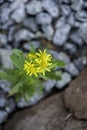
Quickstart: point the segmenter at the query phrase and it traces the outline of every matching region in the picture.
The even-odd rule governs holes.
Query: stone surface
[[[24,4],[20,4],[18,8],[11,14],[11,18],[17,23],[21,23],[25,18],[26,17],[25,8]]]
[[[8,117],[8,113],[6,111],[2,110],[0,110],[0,124],[6,121],[7,117]]]
[[[42,11],[42,6],[41,2],[37,0],[32,0],[34,1],[29,1],[27,5],[26,4],[27,13],[30,15],[35,15]]]
[[[64,16],[69,16],[71,12],[71,10],[70,6],[69,6],[65,4],[64,3],[61,7],[61,14]]]
[[[87,128],[87,121],[81,121],[77,120],[72,116],[69,118],[66,117],[70,115],[70,113],[68,113],[64,106],[64,101],[63,103],[62,95],[60,94],[56,94],[58,95],[55,95],[51,97],[50,97],[42,102],[36,106],[32,108],[20,111],[15,114],[14,115],[5,126],[4,129],[5,130],[86,130]]]
[[[75,11],[80,11],[82,8],[83,4],[83,0],[74,0],[72,3],[71,8]]]
[[[5,46],[7,43],[7,39],[6,35],[2,34],[0,34],[0,47]]]
[[[46,24],[50,24],[52,22],[52,18],[48,13],[43,12],[39,13],[36,17],[36,21],[37,23],[42,25]]]
[[[62,89],[71,81],[71,77],[70,74],[69,74],[66,72],[65,71],[62,75],[62,80],[56,82],[56,88],[61,89]]]
[[[1,108],[5,107],[7,103],[6,96],[3,91],[0,91],[0,108]]]
[[[87,12],[83,10],[80,11],[75,14],[76,19],[81,22],[87,22]]]
[[[42,0],[42,6],[53,18],[58,17],[59,17],[59,9],[55,1],[51,0]]]
[[[12,51],[11,50],[1,49],[0,50],[0,62],[3,66],[5,68],[13,68],[12,62],[11,61],[10,56],[12,53]]]
[[[66,71],[70,73],[72,77],[74,77],[78,75],[79,75],[79,71],[78,70],[74,64],[75,63],[70,62],[72,63],[67,64],[64,68]]]
[[[76,118],[81,119],[87,119],[87,68],[85,68],[83,72],[73,81],[72,81],[66,90],[65,89],[64,98],[65,104],[68,109],[73,112]]]
[[[65,24],[65,25],[59,28],[58,27],[55,33],[53,38],[53,42],[55,45],[62,46],[68,38],[68,34],[69,34],[71,28],[69,24]],[[61,36],[62,36],[62,37],[61,38]]]

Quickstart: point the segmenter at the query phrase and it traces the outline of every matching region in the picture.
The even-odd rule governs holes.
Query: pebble
[[[41,28],[44,33],[46,38],[50,41],[51,41],[54,33],[54,29],[52,25],[53,24],[45,24],[47,25],[42,25]]]
[[[17,23],[22,23],[20,22],[24,21],[25,17],[26,17],[25,8],[24,4],[20,4],[18,8],[15,10],[14,11],[11,15],[11,18]]]
[[[75,11],[80,11],[82,8],[83,4],[83,0],[74,0],[72,3],[71,8]]]
[[[64,45],[64,44],[68,38],[68,37],[71,27],[69,24],[66,24],[61,27],[56,29],[56,30],[53,37],[53,43],[56,45],[60,46]],[[61,36],[62,36],[62,37],[61,38]]]
[[[4,0],[0,0],[0,4],[4,3]]]
[[[75,44],[70,42],[66,42],[64,45],[64,50],[69,54],[72,56],[74,54],[76,54],[77,50],[77,48]]]
[[[70,63],[70,58],[66,53],[62,52],[61,51],[58,55],[58,59],[64,61],[66,65],[67,64]]]
[[[1,89],[5,92],[3,93],[8,93],[10,90],[10,85],[12,85],[8,82],[4,80],[0,80],[0,89]]]
[[[68,16],[66,20],[68,24],[70,24],[73,28],[75,25],[75,18],[74,13],[71,12],[69,16]]]
[[[71,76],[74,77],[79,75],[79,71],[78,70],[74,64],[75,63],[70,62],[72,63],[67,64],[64,68],[66,72],[67,70],[68,74],[69,72]]]
[[[79,70],[80,71],[84,70],[83,69],[87,64],[87,57],[86,56],[82,56],[78,58],[73,61],[76,66]]]
[[[44,88],[44,91],[48,93],[49,92],[51,91],[54,86],[55,86],[56,82],[55,80],[47,80],[49,81],[45,81],[43,84]]]
[[[6,121],[7,117],[8,117],[8,113],[6,111],[2,110],[0,110],[0,124],[1,124]]]
[[[42,3],[41,2],[37,0],[32,0],[34,1],[29,1],[27,5],[26,4],[27,13],[30,15],[35,15],[42,11]]]
[[[83,23],[83,25],[82,23],[79,29],[79,32],[84,41],[87,43],[87,23]]]
[[[7,104],[5,108],[6,112],[11,113],[15,111],[16,109],[16,103],[12,97],[8,99]]]
[[[11,61],[10,56],[12,53],[12,51],[11,50],[1,49],[0,50],[0,61],[4,69],[5,68],[13,68],[12,62]]]
[[[55,1],[51,0],[42,0],[42,5],[45,10],[54,18],[59,17],[59,8],[56,3]]]
[[[15,27],[13,26],[9,28],[8,35],[8,41],[11,42],[13,41],[13,36],[15,31]]]
[[[15,41],[19,42],[22,41],[28,41],[34,38],[34,34],[28,30],[26,29],[20,28],[22,29],[18,30],[14,36]]]
[[[31,31],[33,32],[37,32],[38,30],[38,25],[37,25],[35,20],[37,20],[33,17],[30,17],[26,18],[23,22],[24,27],[25,27]]]
[[[87,22],[87,11],[82,10],[78,12],[75,14],[76,21],[77,20],[81,22]]]
[[[6,97],[6,96],[3,91],[0,90],[0,108],[1,108],[5,107],[7,102]]]
[[[66,72],[65,71],[62,75],[62,80],[56,82],[56,88],[61,89],[63,89],[65,86],[66,85],[71,81],[71,77],[70,74],[69,74]]]
[[[7,43],[7,36],[3,34],[0,34],[0,47],[5,46]]]
[[[80,47],[84,45],[83,39],[82,38],[78,30],[76,28],[76,31],[74,31],[71,33],[69,39],[70,37],[70,41],[74,43]]]
[[[63,15],[62,17],[60,17],[57,21],[55,25],[55,29],[62,27],[66,22],[66,19]]]
[[[36,15],[36,22],[41,25],[48,24],[50,24],[52,22],[52,18],[49,14],[45,12],[42,12]]]
[[[64,16],[69,16],[71,12],[71,10],[70,6],[69,6],[65,4],[61,5],[61,14]]]

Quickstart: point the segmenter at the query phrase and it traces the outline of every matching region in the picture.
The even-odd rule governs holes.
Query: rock
[[[41,25],[48,24],[50,24],[52,22],[52,18],[48,13],[42,12],[38,14],[37,14],[36,18],[36,22]]]
[[[87,57],[86,56],[82,56],[78,58],[73,61],[78,69],[80,70],[78,71],[82,71],[83,69],[87,64]]]
[[[69,55],[70,53],[71,57],[73,53],[74,55],[77,51],[77,48],[75,44],[74,43],[66,42],[64,45],[64,49],[67,53],[68,52]]]
[[[82,23],[84,24],[81,24],[79,31],[80,34],[84,41],[87,43],[87,23]]]
[[[75,14],[76,19],[81,22],[87,22],[87,12],[83,10],[80,11]]]
[[[4,80],[0,80],[0,89],[1,89],[5,92],[3,93],[8,93],[10,90],[10,85],[12,85],[8,82]]]
[[[16,103],[13,98],[9,98],[7,102],[7,104],[5,108],[5,109],[7,113],[11,113],[15,111],[16,109]]]
[[[87,119],[87,68],[85,68],[83,72],[73,81],[72,81],[66,90],[65,89],[64,98],[65,104],[68,109],[73,112],[76,118],[81,119]]]
[[[21,29],[17,32],[16,33],[14,37],[14,38],[16,42],[25,41],[29,41],[34,38],[34,34],[28,30],[26,29],[22,29],[24,28]]]
[[[70,24],[73,28],[75,25],[75,18],[74,13],[71,12],[69,16],[68,16],[66,20],[68,24]]]
[[[50,24],[45,24],[47,25],[42,25],[42,27],[41,27],[43,32],[44,32],[46,38],[51,41],[52,39],[53,33],[54,35],[54,30],[52,25]]]
[[[23,23],[24,27],[26,27],[28,29],[33,32],[37,32],[38,30],[38,25],[36,23],[35,18],[31,17],[27,18],[26,18]]]
[[[2,34],[0,34],[0,47],[5,46],[7,43],[7,39],[6,35]]]
[[[12,62],[11,61],[10,56],[12,53],[12,51],[11,50],[1,49],[0,50],[0,61],[3,66],[3,68],[13,68]]]
[[[72,63],[67,64],[64,68],[67,72],[71,74],[72,77],[74,77],[78,75],[79,75],[79,71],[78,70],[74,64],[75,63],[70,62]]]
[[[8,37],[8,41],[11,42],[13,41],[13,36],[15,31],[15,27],[13,26],[9,28]]]
[[[62,52],[61,51],[58,55],[58,59],[64,61],[66,65],[67,64],[70,63],[70,58],[66,53]]]
[[[64,17],[60,17],[57,21],[55,25],[55,29],[62,27],[66,22],[66,18]]]
[[[66,24],[61,27],[56,29],[55,34],[54,32],[53,42],[54,44],[60,46],[64,45],[65,41],[68,39],[68,35],[70,31],[71,27],[69,24]],[[61,37],[62,35],[62,39]]]
[[[0,4],[4,3],[4,0],[0,0]]]
[[[74,0],[72,3],[71,8],[75,11],[80,11],[82,8],[83,4],[83,0]]]
[[[62,89],[71,81],[71,77],[70,74],[69,74],[66,72],[65,71],[62,75],[62,80],[56,82],[56,88],[61,89]]]
[[[42,11],[42,6],[41,2],[37,0],[32,0],[34,1],[29,1],[27,5],[26,4],[27,13],[30,15],[35,15]]]
[[[18,8],[11,14],[11,18],[17,23],[21,23],[25,18],[26,17],[25,8],[24,4],[20,4]]]
[[[3,130],[86,130],[87,128],[87,121],[77,120],[72,116],[70,117],[71,113],[68,113],[64,106],[64,102],[63,101],[62,96],[61,94],[57,94],[53,96],[48,98],[32,108],[24,110],[22,110],[13,115],[7,124],[6,123]],[[67,118],[68,116],[69,118]]]
[[[1,108],[5,107],[7,103],[6,96],[3,91],[0,90],[0,108]]]
[[[54,18],[57,17],[59,17],[59,9],[55,1],[51,0],[43,0],[42,3],[43,8]]]
[[[41,44],[39,41],[33,40],[32,39],[31,44],[27,43],[24,43],[23,47],[26,51],[30,51],[31,50],[31,46],[32,46],[36,49],[40,48],[40,44]]]
[[[44,89],[45,92],[49,93],[55,85],[56,83],[56,81],[54,80],[50,80],[46,81],[43,83]]]
[[[61,5],[61,14],[64,16],[69,16],[71,12],[71,10],[70,6],[69,6],[65,4]]]
[[[12,26],[14,26],[14,22],[10,19],[5,23],[1,26],[2,31],[3,30],[10,30],[8,29]]]
[[[71,33],[69,38],[71,41],[72,42],[79,46],[79,47],[83,46],[84,43],[82,38],[78,30],[76,30]]]
[[[0,124],[5,122],[8,116],[8,113],[6,111],[2,110],[0,110]]]
[[[70,0],[61,0],[61,3],[64,3],[69,4],[70,2]]]

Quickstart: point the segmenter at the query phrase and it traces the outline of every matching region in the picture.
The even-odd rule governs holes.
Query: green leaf
[[[56,80],[61,80],[61,78],[62,72],[60,71],[55,71],[57,72],[52,72],[48,73],[47,71],[46,76],[47,79]]]
[[[11,59],[15,67],[16,67],[21,70],[23,67],[25,59],[25,57],[22,51],[17,49],[14,49],[12,55],[11,54]]]

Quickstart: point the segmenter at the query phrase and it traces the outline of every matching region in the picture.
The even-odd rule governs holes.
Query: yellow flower
[[[42,51],[40,49],[38,53],[36,53],[36,54],[38,58],[36,59],[36,63],[39,65],[37,71],[38,69],[38,72],[43,74],[44,75],[45,75],[45,71],[48,71],[49,73],[50,69],[49,67],[53,64],[51,62],[52,56],[51,55],[46,53],[46,50]]]
[[[25,70],[27,75],[29,74],[31,77],[31,75],[35,75],[37,77],[38,76],[37,73],[37,68],[35,68],[35,65],[33,63],[26,61],[25,60],[24,69]]]
[[[36,58],[36,55],[34,53],[30,53],[26,56],[28,56],[28,58]]]

